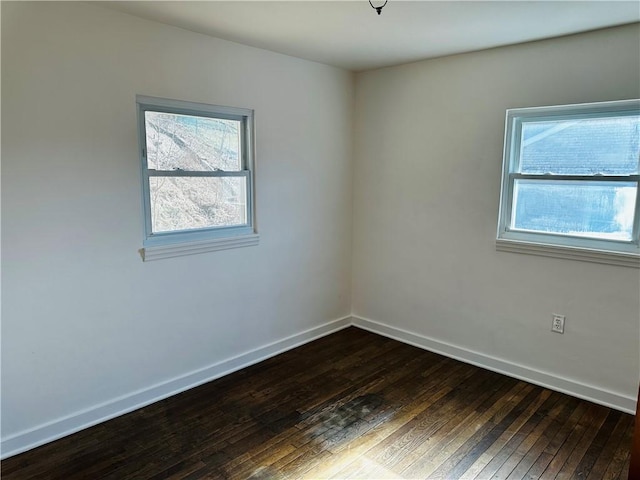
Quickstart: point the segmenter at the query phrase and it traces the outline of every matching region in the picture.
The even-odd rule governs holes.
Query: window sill
[[[214,251],[252,246],[259,244],[259,234],[250,234],[241,236],[214,238],[203,241],[156,246],[145,247],[139,250],[139,252],[144,262],[182,256],[204,253]]]
[[[506,252],[526,254],[581,261],[620,266],[636,268],[640,268],[640,255],[635,253],[628,253],[598,250],[583,248],[533,243],[520,241],[501,239],[496,239],[496,250]]]

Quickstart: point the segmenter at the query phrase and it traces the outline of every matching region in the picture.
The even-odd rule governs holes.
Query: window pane
[[[594,182],[531,180],[515,180],[511,228],[517,230],[553,233],[596,238],[631,241],[636,197],[636,184],[632,182]]]
[[[242,170],[240,141],[241,121],[231,120],[157,112],[145,111],[145,121],[148,168],[159,170],[211,171],[217,169],[228,171]]]
[[[522,123],[522,132],[520,162],[520,172],[528,174],[543,174],[548,173],[574,175],[590,175],[594,174],[613,175],[637,174],[640,152],[640,116],[632,116],[610,117],[586,119],[573,119]]]
[[[192,229],[243,225],[247,224],[246,195],[246,177],[149,177],[152,229],[153,233]]]

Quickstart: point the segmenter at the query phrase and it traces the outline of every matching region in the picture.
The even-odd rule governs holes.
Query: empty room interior
[[[1,249],[1,476],[8,479],[285,478],[448,479],[529,478],[640,479],[636,414],[640,376],[640,158],[640,7],[637,2],[395,1],[280,2],[1,2]]]

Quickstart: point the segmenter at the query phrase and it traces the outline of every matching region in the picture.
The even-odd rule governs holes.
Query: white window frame
[[[213,105],[146,96],[137,95],[139,146],[141,162],[142,199],[144,218],[143,247],[140,251],[143,260],[146,261],[218,250],[256,245],[259,240],[255,227],[254,181],[254,160],[255,156],[254,137],[254,111],[250,109]],[[240,139],[241,157],[241,170],[237,171],[214,170],[210,171],[185,171],[181,170],[163,171],[148,168],[147,155],[145,113],[149,111],[239,121],[241,125]],[[235,226],[224,226],[154,233],[152,229],[150,186],[149,178],[153,176],[178,177],[182,176],[217,177],[242,177],[246,179],[246,224]]]
[[[579,260],[640,268],[640,175],[583,175],[521,174],[519,168],[522,125],[529,121],[599,118],[628,115],[638,115],[640,111],[640,99],[581,104],[510,109],[506,113],[503,165],[496,246],[497,250]],[[512,214],[514,183],[515,179],[542,180],[573,180],[607,182],[635,182],[638,188],[637,192],[632,237],[631,241],[596,239],[561,234],[517,231],[510,229]]]

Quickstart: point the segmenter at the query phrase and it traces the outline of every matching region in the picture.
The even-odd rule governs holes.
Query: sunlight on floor
[[[363,457],[354,458],[349,453],[340,456],[341,458],[339,462],[328,469],[320,470],[315,477],[305,475],[303,478],[310,480],[313,478],[359,479],[396,480],[403,478],[375,462]]]

